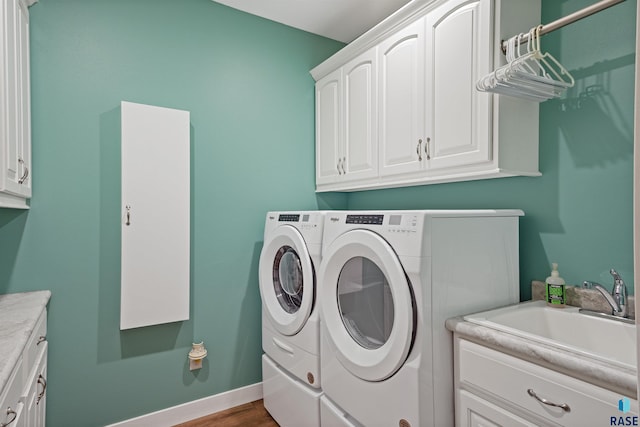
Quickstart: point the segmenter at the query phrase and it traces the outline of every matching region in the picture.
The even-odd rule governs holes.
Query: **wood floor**
[[[258,400],[213,414],[184,423],[180,424],[174,427],[278,427],[278,425],[269,414],[264,407],[262,400]]]

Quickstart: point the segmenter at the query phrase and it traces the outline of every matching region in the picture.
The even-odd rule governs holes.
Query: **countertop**
[[[51,291],[37,291],[30,292],[0,295],[0,393],[4,388],[15,366],[21,355],[41,313],[46,306],[51,296]]]
[[[461,316],[446,320],[447,329],[464,338],[477,343],[577,378],[582,380],[625,395],[637,399],[637,369],[623,369],[619,367],[612,367],[598,360],[556,347],[532,341],[501,331],[466,321]]]

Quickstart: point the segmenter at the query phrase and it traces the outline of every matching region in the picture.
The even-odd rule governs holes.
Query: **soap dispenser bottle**
[[[557,308],[561,308],[565,307],[566,297],[565,282],[563,278],[559,276],[558,267],[558,263],[552,263],[552,271],[550,276],[546,280],[546,301],[548,305]]]

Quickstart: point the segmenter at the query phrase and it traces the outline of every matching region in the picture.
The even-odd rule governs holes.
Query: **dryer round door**
[[[336,356],[345,368],[358,377],[368,381],[380,381],[390,377],[404,364],[413,343],[416,318],[416,309],[410,283],[394,250],[382,237],[372,231],[362,230],[352,230],[338,237],[326,250],[320,270],[318,295],[321,309],[321,318],[328,336],[336,350]]]
[[[259,284],[261,296],[265,313],[279,332],[285,335],[293,335],[300,331],[309,317],[313,307],[315,280],[315,273],[309,252],[302,236],[297,229],[289,225],[284,225],[277,228],[268,240],[264,242],[259,264]]]

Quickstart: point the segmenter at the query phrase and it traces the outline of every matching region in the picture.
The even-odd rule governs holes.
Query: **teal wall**
[[[336,194],[317,198],[314,192],[314,82],[308,71],[339,49],[343,44],[230,9],[208,0],[44,0],[31,7],[33,130],[33,198],[30,212],[0,209],[0,293],[50,288],[48,425],[52,427],[100,426],[261,381],[260,301],[256,271],[267,210],[346,208],[346,195]],[[119,108],[121,99],[191,111],[192,177],[192,218],[191,321],[119,332],[120,221]],[[193,342],[204,340],[209,352],[203,370],[193,373],[187,369],[187,354]]]
[[[531,298],[530,284],[533,279],[543,280],[549,275],[552,262],[558,262],[561,274],[569,284],[580,284],[587,279],[601,282],[610,288],[613,282],[608,270],[614,266],[633,290],[633,238],[632,234],[634,74],[636,1],[627,1],[543,37],[541,47],[554,55],[574,76],[576,84],[564,100],[553,100],[540,104],[540,132],[539,157],[541,177],[520,177],[362,192],[349,194],[349,209],[386,208],[395,209],[448,208],[522,208],[526,216],[521,219],[520,272],[521,299]],[[543,0],[543,23],[552,21],[591,4],[594,0]]]
[[[340,48],[341,44],[226,8],[208,0],[42,0],[31,8],[34,192],[31,211],[0,210],[0,293],[45,289],[52,290],[49,319],[50,356],[48,422],[50,427],[99,426],[260,381],[260,305],[256,271],[266,210],[275,209],[522,208],[526,213],[521,224],[521,287],[523,300],[529,298],[529,281],[547,277],[550,262],[559,262],[562,275],[572,284],[589,278],[609,285],[608,269],[615,266],[632,286],[632,179],[635,1],[629,1],[543,38],[542,47],[552,52],[577,78],[568,100],[541,103],[540,178],[511,178],[342,194],[314,195],[314,93],[309,70]],[[119,332],[119,104],[121,99],[191,111],[192,159],[192,306],[191,321]],[[589,0],[543,0],[543,22],[548,22],[593,2]],[[192,342],[204,340],[210,353],[202,370],[194,374],[187,369],[186,356]],[[601,90],[585,89],[599,83]]]

